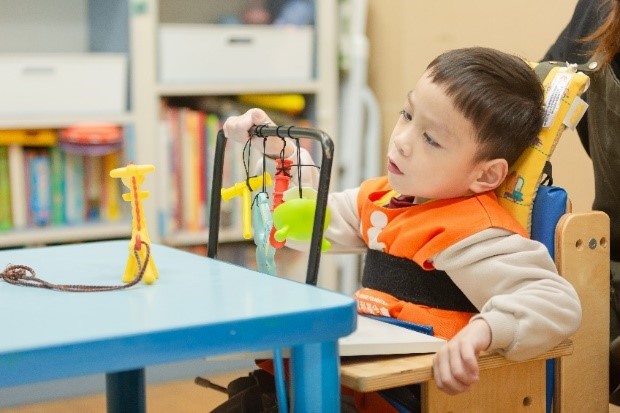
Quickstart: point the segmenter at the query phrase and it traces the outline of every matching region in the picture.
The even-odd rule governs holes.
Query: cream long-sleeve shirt
[[[456,243],[432,258],[435,269],[444,270],[480,313],[471,319],[485,319],[491,329],[492,341],[487,351],[496,351],[513,360],[522,360],[542,354],[573,334],[578,329],[581,319],[581,307],[579,299],[572,285],[560,276],[545,246],[538,242],[503,229],[491,228],[480,232]],[[360,220],[357,204],[358,188],[329,194],[328,204],[331,214],[331,222],[323,235],[332,243],[332,251],[347,250],[366,247],[360,232]],[[301,185],[317,188],[318,174],[315,167],[303,168]],[[311,164],[312,160],[308,153],[302,150],[301,165]],[[292,243],[286,244],[295,248],[301,248]]]

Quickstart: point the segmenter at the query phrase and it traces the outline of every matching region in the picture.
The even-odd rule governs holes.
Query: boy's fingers
[[[439,389],[451,395],[457,394],[467,390],[471,385],[479,380],[479,369],[476,350],[472,346],[465,342],[456,339],[445,346],[436,354],[433,363],[433,377]]]
[[[270,124],[274,124],[271,120],[263,110],[256,108],[250,109],[251,113],[250,114],[252,121],[253,125]]]
[[[465,382],[461,381],[455,374],[453,363],[453,352],[454,348],[446,348],[441,350],[435,357],[433,365],[433,374],[437,387],[441,390],[451,395],[454,395],[462,392],[468,389],[469,385]]]

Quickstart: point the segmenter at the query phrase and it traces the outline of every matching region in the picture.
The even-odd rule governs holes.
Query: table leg
[[[298,413],[321,412],[340,412],[340,397],[339,358],[337,341],[326,342],[309,344],[291,347],[291,411]]]
[[[145,385],[145,373],[144,369],[133,370],[106,374],[107,413],[146,413]]]

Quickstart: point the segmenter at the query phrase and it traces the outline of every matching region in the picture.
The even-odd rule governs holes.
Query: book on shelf
[[[0,217],[0,230],[17,230],[38,227],[80,224],[85,222],[110,221],[117,220],[123,215],[119,181],[107,178],[109,170],[119,167],[122,152],[118,150],[104,155],[85,155],[79,152],[70,151],[61,145],[49,145],[56,142],[56,131],[43,130],[39,133],[24,131],[17,133],[7,133],[13,131],[0,131],[0,143],[10,142],[9,146],[0,144]],[[34,144],[24,146],[23,142]]]
[[[85,156],[83,160],[84,164],[84,200],[85,216],[87,220],[91,221],[100,219],[101,215],[102,199],[101,191],[103,184],[103,177],[102,156]]]
[[[85,206],[84,171],[84,160],[82,156],[71,153],[66,153],[65,156],[65,218],[67,224],[79,224],[84,222],[86,213]]]
[[[170,130],[172,143],[171,160],[174,179],[171,188],[171,204],[168,206],[172,208],[173,224],[171,228],[173,231],[184,228],[183,215],[184,202],[182,190],[183,183],[182,176],[183,165],[182,160],[181,129],[180,110],[176,108],[170,108],[169,111]]]
[[[197,218],[199,228],[206,228],[209,222],[207,214],[207,184],[205,171],[207,164],[207,159],[206,126],[206,115],[204,112],[198,111],[195,133],[197,142],[196,147],[197,151],[196,155],[197,161],[197,167],[195,172],[197,177],[196,181],[197,185],[196,190],[198,194],[198,203]]]
[[[170,123],[166,117],[169,113],[169,111],[164,110],[161,118],[159,122],[158,145],[156,156],[158,168],[156,170],[157,184],[157,226],[159,235],[164,238],[171,232],[172,226],[172,215],[171,211],[173,199],[172,193],[174,190],[172,183],[172,178],[174,175],[171,156],[173,152],[172,143],[172,139],[170,131]]]
[[[169,185],[158,197],[158,217],[160,233],[164,236],[178,230],[203,231],[208,227],[208,196],[215,143],[215,136],[221,125],[219,116],[187,108],[167,107],[163,115],[158,146],[158,165],[167,172],[161,177]]]
[[[110,171],[121,166],[121,159],[120,152],[116,151],[103,155],[102,160],[101,159],[102,165],[101,202],[102,217],[108,221],[116,221],[120,219],[122,215],[121,198],[121,192],[120,185],[123,185],[118,180],[109,176],[109,171]]]
[[[183,219],[186,229],[193,231],[197,231],[205,228],[204,214],[201,211],[205,208],[201,205],[200,192],[201,194],[200,186],[202,182],[200,178],[200,146],[201,148],[200,140],[204,135],[203,131],[204,127],[204,115],[200,112],[186,108],[181,109],[181,126],[182,130],[181,139],[182,154],[181,157],[183,167],[180,171],[183,183],[182,188],[181,195],[184,199],[183,204]]]
[[[64,154],[57,145],[50,148],[50,162],[51,196],[51,223],[54,225],[60,225],[65,223],[65,199],[64,195],[65,187],[64,173],[65,161]]]
[[[21,229],[27,226],[28,207],[27,200],[26,183],[24,177],[25,163],[23,146],[16,144],[12,144],[8,146],[9,170],[11,194],[11,210],[13,229]]]
[[[190,130],[190,125],[192,116],[192,112],[187,108],[180,108],[179,113],[180,143],[181,153],[180,157],[181,161],[181,167],[178,171],[181,179],[180,196],[182,200],[181,220],[183,228],[191,230],[195,230],[195,222],[192,221],[194,208],[196,202],[194,190],[194,172],[196,168],[194,167],[193,140]]]
[[[209,225],[210,195],[213,178],[213,165],[218,132],[222,126],[224,118],[233,114],[239,114],[232,105],[229,98],[201,100],[202,104],[196,104],[185,98],[173,99],[169,97],[162,105],[157,146],[157,165],[162,171],[159,182],[157,203],[159,232],[164,238],[179,231],[188,231],[206,234]],[[227,188],[257,173],[256,166],[259,159],[257,148],[250,152],[244,151],[244,146],[229,141],[226,146],[222,176],[222,188]],[[236,197],[227,202],[221,202],[220,229],[232,229],[239,228],[239,239],[241,239],[241,220],[242,212],[241,197]],[[273,176],[275,169],[275,162],[267,160],[267,171]],[[302,126],[309,126],[304,120],[298,119]],[[306,139],[301,145],[312,145]]]
[[[12,228],[11,207],[11,194],[9,170],[8,148],[5,146],[0,146],[0,231],[10,230]]]
[[[217,139],[217,135],[221,127],[221,120],[217,114],[207,112],[205,122],[205,141],[206,145],[205,150],[206,154],[205,181],[208,188],[205,188],[207,196],[206,200],[207,206],[205,213],[208,218],[209,214],[211,198],[210,197],[210,191],[213,178],[214,157]],[[207,226],[208,224],[208,219],[207,220]]]
[[[44,226],[49,224],[51,220],[51,167],[49,153],[47,150],[28,149],[25,156],[27,160],[27,164],[26,173],[29,178],[29,185],[27,185],[30,216],[29,223],[32,226]]]

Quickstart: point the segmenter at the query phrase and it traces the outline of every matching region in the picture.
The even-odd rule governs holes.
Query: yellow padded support
[[[573,130],[587,109],[587,104],[580,97],[587,89],[589,85],[589,79],[587,75],[577,71],[576,65],[568,65],[564,67],[553,67],[548,73],[543,81],[543,85],[545,93],[545,118],[543,127],[535,144],[527,148],[517,161],[510,169],[504,182],[496,190],[499,201],[517,220],[529,233],[531,228],[531,215],[534,201],[542,176],[545,164],[552,154],[562,133],[567,126]],[[536,69],[537,63],[530,63],[531,67]]]

